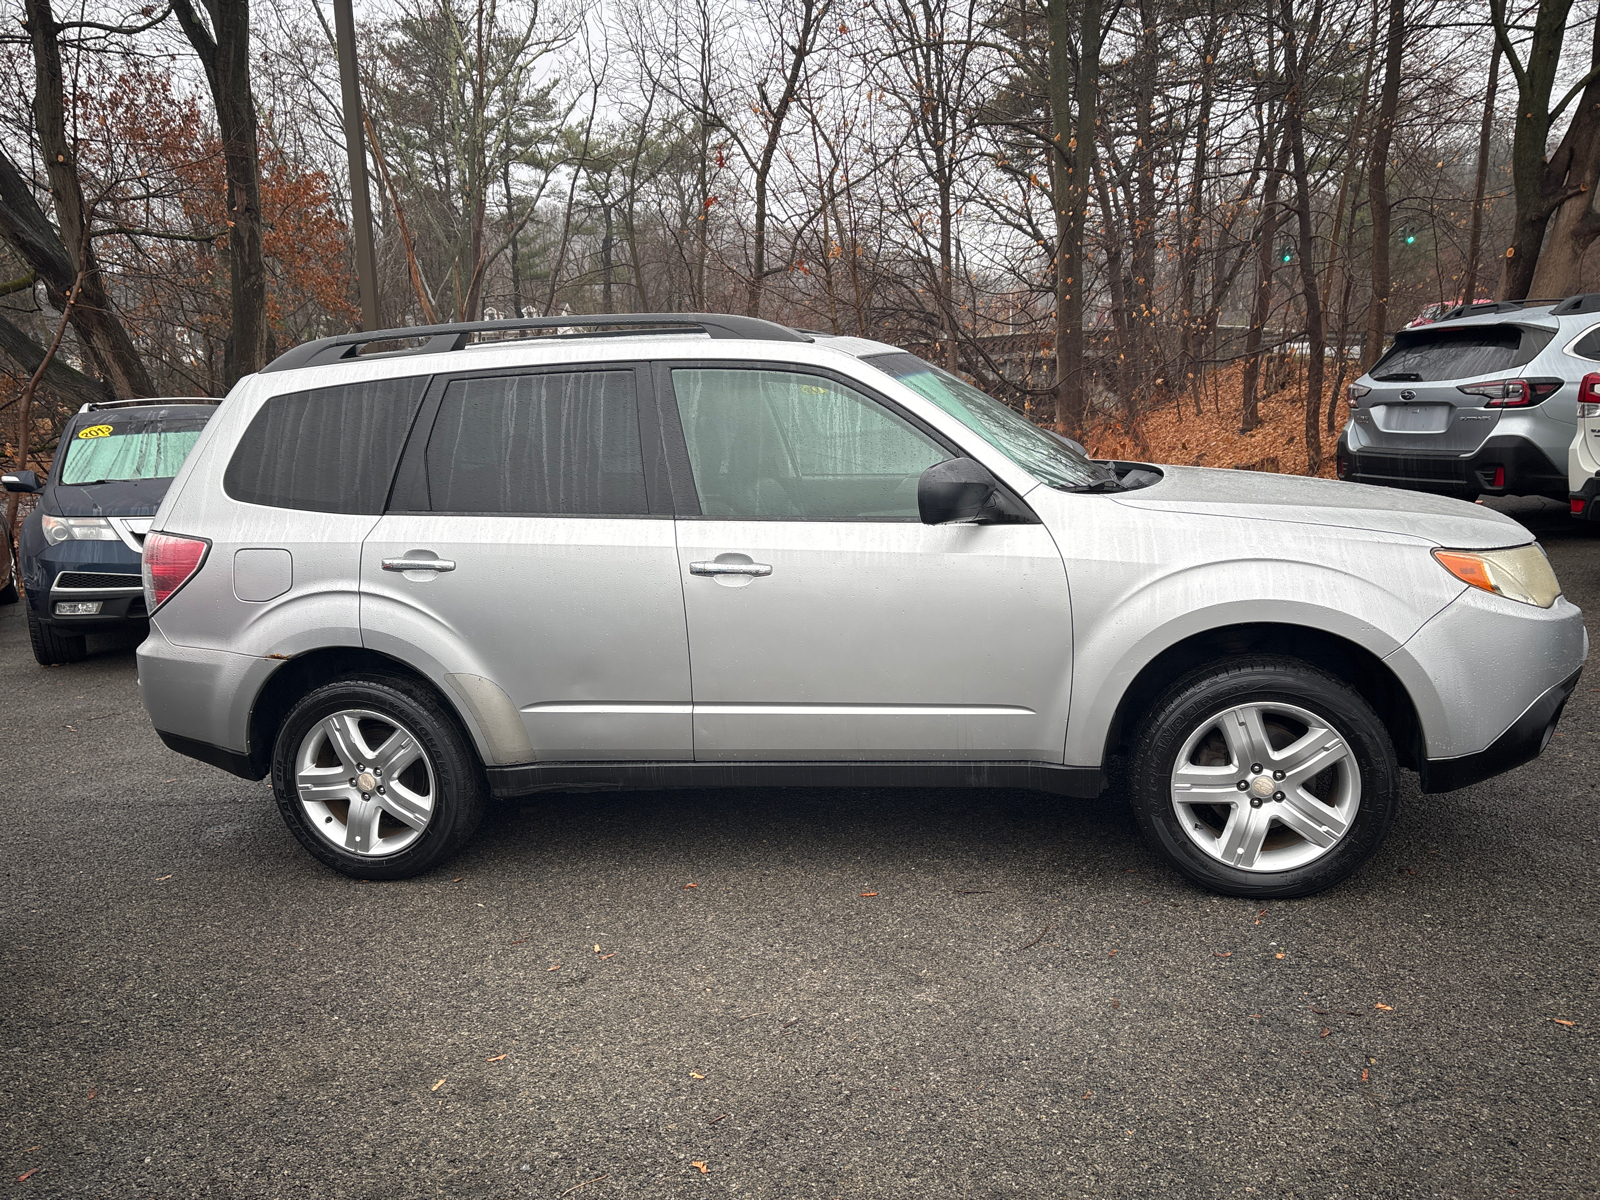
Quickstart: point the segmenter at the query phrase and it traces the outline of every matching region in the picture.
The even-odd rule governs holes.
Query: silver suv
[[[1451,309],[1440,322],[1398,331],[1390,349],[1349,390],[1350,419],[1337,446],[1337,472],[1343,480],[1435,492],[1470,500],[1479,495],[1543,495],[1566,503],[1569,497],[1568,451],[1575,434],[1579,386],[1600,360],[1600,292],[1551,301],[1483,303]]]
[[[1547,742],[1587,652],[1585,628],[1526,529],[1502,515],[1452,500],[1320,480],[1090,460],[960,379],[891,346],[723,315],[674,315],[500,322],[354,335],[305,344],[239,384],[211,420],[164,501],[143,549],[152,633],[138,653],[142,699],[168,746],[252,780],[268,776],[291,831],[322,862],[359,878],[404,878],[443,862],[471,835],[488,799],[545,790],[785,785],[1022,787],[1087,798],[1111,785],[1129,800],[1151,842],[1193,879],[1220,892],[1262,897],[1308,894],[1341,879],[1376,851],[1395,815],[1405,766],[1432,792],[1461,787],[1528,760]]]

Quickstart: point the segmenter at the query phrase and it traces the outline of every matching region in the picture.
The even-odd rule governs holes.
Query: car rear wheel
[[[379,880],[403,879],[426,871],[455,855],[477,827],[486,805],[487,785],[479,761],[460,723],[428,689],[408,679],[379,677],[341,679],[310,692],[288,713],[275,742],[272,778],[279,809],[294,836],[320,861],[351,877]]]
[[[1214,664],[1180,679],[1154,703],[1137,733],[1132,761],[1132,807],[1146,836],[1184,873],[1208,889],[1231,895],[1274,899],[1313,894],[1347,877],[1377,851],[1393,822],[1398,802],[1398,765],[1388,732],[1366,701],[1343,681],[1304,662],[1288,658],[1251,657]]]
[[[86,656],[86,635],[62,633],[57,627],[42,622],[33,612],[28,612],[28,623],[31,646],[36,661],[44,667],[82,661]]]

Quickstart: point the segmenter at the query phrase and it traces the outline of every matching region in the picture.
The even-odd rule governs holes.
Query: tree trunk
[[[1545,194],[1569,193],[1550,218],[1548,236],[1533,274],[1530,291],[1533,296],[1565,298],[1583,288],[1582,266],[1586,252],[1600,234],[1600,215],[1593,206],[1600,177],[1600,20],[1596,20],[1590,57],[1591,77],[1583,91],[1562,142],[1546,169]]]
[[[1204,322],[1196,312],[1198,272],[1201,248],[1201,209],[1205,193],[1207,153],[1210,145],[1209,126],[1214,100],[1215,64],[1215,44],[1219,31],[1215,0],[1207,4],[1207,26],[1202,46],[1201,91],[1195,129],[1194,156],[1185,205],[1179,215],[1180,300],[1181,346],[1178,367],[1181,385],[1193,391],[1197,414],[1201,407],[1201,392],[1199,386],[1201,349],[1205,336]]]
[[[1473,199],[1471,208],[1469,246],[1460,296],[1462,303],[1471,303],[1476,297],[1478,265],[1481,251],[1483,216],[1501,52],[1497,41],[1493,48],[1481,123]]]
[[[1257,260],[1256,294],[1249,328],[1247,334],[1242,380],[1241,432],[1249,432],[1261,424],[1258,405],[1262,345],[1266,326],[1270,316],[1274,276],[1278,265],[1275,238],[1283,216],[1278,206],[1278,194],[1290,153],[1289,139],[1284,136],[1264,183]],[[1276,131],[1269,123],[1268,136],[1276,139]]]
[[[1049,38],[1049,95],[1052,125],[1051,186],[1056,238],[1055,270],[1056,342],[1055,418],[1058,429],[1074,437],[1082,434],[1087,413],[1087,389],[1084,374],[1084,245],[1087,207],[1095,155],[1096,118],[1101,35],[1101,0],[1084,0],[1076,22],[1072,6],[1064,0],[1050,0],[1045,11]],[[1071,61],[1074,33],[1078,38],[1078,62]]]
[[[190,0],[173,0],[173,11],[205,71],[217,115],[223,148],[227,196],[231,318],[224,370],[225,383],[230,386],[243,376],[260,370],[266,363],[268,335],[258,144],[258,123],[250,82],[250,43],[249,0],[202,0],[211,21],[210,31],[200,20]]]
[[[1372,227],[1371,295],[1368,314],[1366,343],[1363,348],[1362,365],[1369,368],[1383,351],[1388,329],[1388,310],[1390,287],[1390,203],[1387,182],[1387,172],[1400,91],[1405,35],[1404,0],[1389,0],[1384,74],[1369,161],[1369,197]]]
[[[60,235],[52,229],[13,162],[0,154],[0,230],[45,283],[47,296],[54,307],[67,312],[96,365],[116,396],[125,398],[153,396],[157,391],[125,328],[115,316],[89,232],[94,216],[92,204],[85,199],[64,114],[64,79],[59,47],[61,31],[47,0],[26,0],[26,17],[36,70],[34,114]],[[77,303],[68,305],[67,298],[79,273],[84,275]]]
[[[1297,203],[1299,270],[1306,316],[1307,355],[1304,432],[1307,457],[1307,474],[1318,475],[1322,464],[1321,433],[1321,406],[1326,353],[1326,331],[1315,260],[1315,245],[1311,191],[1305,153],[1302,107],[1302,88],[1293,0],[1282,0],[1281,7],[1284,24],[1284,57],[1288,90],[1284,109],[1290,142]],[[1317,32],[1313,24],[1311,39]]]

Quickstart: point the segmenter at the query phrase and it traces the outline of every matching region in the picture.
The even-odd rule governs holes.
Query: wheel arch
[[[1126,750],[1125,742],[1151,704],[1174,681],[1206,663],[1247,654],[1275,654],[1300,659],[1348,683],[1370,704],[1391,735],[1400,765],[1416,770],[1423,759],[1422,725],[1414,701],[1398,675],[1377,654],[1344,636],[1314,627],[1275,622],[1255,622],[1222,626],[1190,634],[1160,651],[1138,671],[1119,700],[1106,733],[1104,758]]]
[[[481,761],[484,757],[482,737],[472,713],[449,690],[404,661],[372,649],[352,646],[322,647],[291,658],[270,675],[256,696],[249,715],[247,751],[250,767],[262,779],[270,770],[274,743],[285,718],[298,700],[319,686],[343,676],[365,674],[403,678],[427,688],[458,721]]]

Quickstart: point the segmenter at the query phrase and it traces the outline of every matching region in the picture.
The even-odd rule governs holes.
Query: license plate
[[[1373,417],[1379,428],[1385,432],[1402,433],[1443,433],[1448,426],[1453,406],[1446,404],[1377,405],[1373,410]]]

